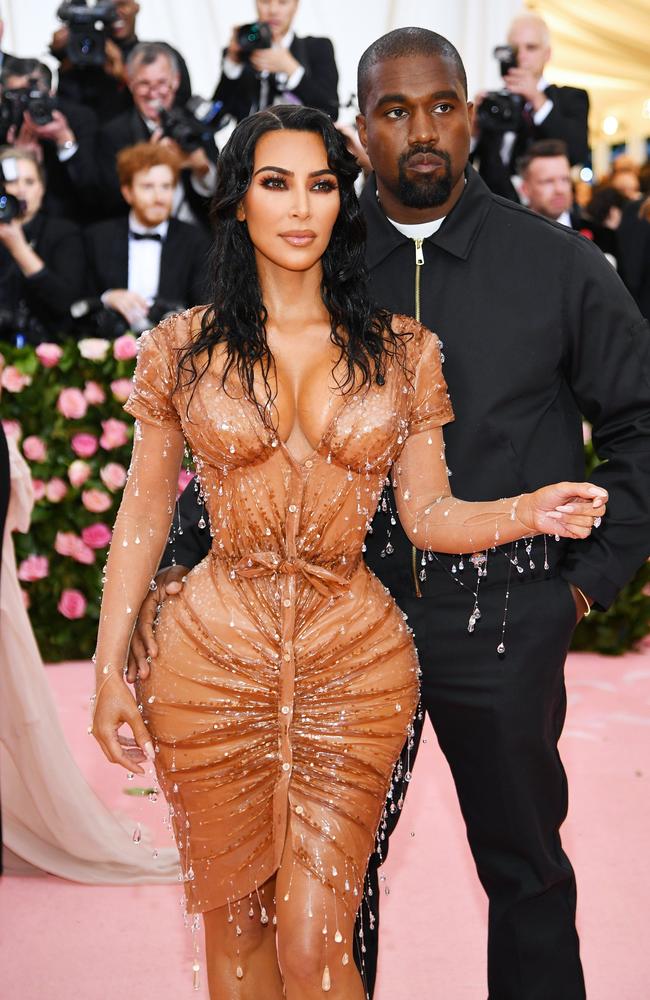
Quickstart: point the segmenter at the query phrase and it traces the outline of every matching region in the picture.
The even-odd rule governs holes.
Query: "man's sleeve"
[[[332,42],[327,38],[312,38],[304,41],[309,45],[308,63],[305,67],[305,72],[300,82],[293,92],[304,105],[320,109],[334,118],[338,117],[338,74]],[[301,61],[299,52],[295,57]]]
[[[159,571],[176,565],[192,568],[196,565],[209,553],[211,542],[208,514],[202,502],[197,502],[198,494],[195,490],[195,481],[193,478],[185,488],[177,504],[167,545],[160,562]],[[199,528],[201,517],[205,523],[205,527]]]
[[[566,143],[571,164],[586,163],[589,149],[588,134],[589,99],[586,90],[567,87],[555,88],[549,95],[554,105],[542,122],[535,126],[535,139],[559,139]]]
[[[571,243],[569,262],[564,274],[564,334],[568,349],[566,368],[569,384],[580,410],[592,425],[592,440],[600,463],[590,478],[609,492],[608,510],[601,526],[593,531],[589,539],[571,545],[561,574],[595,600],[596,606],[607,610],[621,589],[650,555],[650,330],[618,276],[597,247],[577,236]]]

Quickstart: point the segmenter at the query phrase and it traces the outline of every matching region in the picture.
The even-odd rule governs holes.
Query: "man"
[[[47,191],[44,206],[49,215],[64,217],[81,224],[93,217],[94,208],[91,201],[84,199],[84,180],[94,172],[96,121],[94,114],[87,109],[55,94],[52,84],[52,74],[48,66],[35,59],[20,59],[10,56],[4,60],[1,78],[3,91],[15,91],[27,88],[38,89],[56,99],[51,121],[45,124],[37,124],[28,111],[24,112],[22,126],[16,131],[11,129],[6,141],[17,148],[33,150],[42,162],[47,176]]]
[[[513,20],[508,35],[508,42],[517,52],[517,66],[509,71],[504,78],[505,87],[524,101],[523,120],[518,132],[489,131],[481,127],[476,115],[474,131],[475,156],[480,162],[479,173],[494,192],[518,201],[511,179],[517,160],[533,141],[544,139],[559,139],[566,143],[570,164],[585,163],[588,155],[588,123],[589,99],[586,90],[570,87],[559,87],[548,83],[544,75],[545,67],[551,56],[550,37],[547,25],[539,15],[527,11]],[[476,112],[485,97],[481,92],[476,99]]]
[[[174,150],[159,144],[142,143],[119,152],[117,164],[122,194],[130,209],[128,218],[108,220],[92,227],[85,233],[91,295],[100,297],[105,308],[119,313],[132,330],[150,327],[149,314],[154,303],[159,313],[179,310],[205,302],[207,289],[207,257],[210,245],[208,237],[199,228],[171,218],[174,194],[180,171],[180,161]]]
[[[251,113],[276,103],[297,103],[318,108],[334,118],[338,118],[338,75],[332,43],[329,39],[312,37],[300,38],[295,35],[292,26],[299,0],[256,0],[258,20],[269,25],[272,37],[272,47],[256,49],[249,54],[242,51],[238,38],[239,27],[234,28],[229,45],[224,54],[222,75],[214,95],[215,100],[222,100],[225,109],[239,121]]]
[[[607,518],[589,541],[567,544],[543,538],[462,558],[413,551],[392,514],[394,503],[387,494],[368,537],[366,559],[403,608],[413,629],[422,666],[422,701],[452,770],[479,876],[489,898],[488,982],[490,1000],[585,1000],[575,925],[575,879],[558,834],[566,813],[566,778],[557,751],[566,706],[563,667],[573,627],[592,605],[605,609],[650,550],[650,357],[647,325],[601,252],[576,234],[492,194],[468,163],[472,114],[461,57],[445,38],[421,28],[403,28],[382,37],[363,54],[359,67],[359,134],[375,170],[360,199],[368,230],[367,258],[375,300],[393,311],[418,316],[443,339],[446,377],[457,418],[444,433],[455,495],[470,500],[497,498],[584,474],[581,413],[593,423],[594,445],[604,463],[592,477],[611,494]],[[154,602],[182,588],[182,574],[208,549],[195,525],[201,510],[192,487],[182,498],[183,534],[175,537],[166,558],[179,564],[159,580],[159,591],[147,599],[132,647],[128,676],[148,672]],[[373,983],[376,940],[365,926],[365,966],[370,987]],[[376,856],[372,856],[370,907],[377,908]],[[387,813],[387,829],[399,815],[395,794]]]
[[[172,146],[181,160],[182,171],[174,202],[173,215],[183,221],[198,223],[208,228],[209,201],[214,191],[218,153],[214,141],[202,139],[199,145],[190,152],[183,151],[171,138],[164,138],[161,126],[161,112],[170,110],[173,106],[180,83],[180,75],[174,55],[167,47],[159,43],[140,43],[130,54],[127,61],[127,77],[134,104],[132,109],[124,112],[101,129],[98,144],[98,170],[101,186],[100,195],[105,215],[126,214],[127,206],[122,196],[116,168],[116,158],[120,150],[142,141],[161,142]]]
[[[573,201],[573,188],[570,171],[570,167],[565,144],[559,140],[543,140],[532,145],[518,163],[518,170],[521,181],[520,194],[528,208],[550,220],[577,229],[581,228],[578,213],[572,213]]]
[[[105,48],[106,60],[103,67],[80,67],[73,65],[66,53],[69,37],[69,28],[65,24],[55,32],[51,44],[52,54],[61,61],[59,76],[59,93],[66,98],[89,107],[96,115],[101,125],[131,108],[133,104],[126,74],[126,64],[128,57],[139,42],[136,32],[136,21],[141,5],[133,0],[113,0],[117,19],[107,26],[107,36]],[[175,100],[179,106],[184,105],[191,95],[191,85],[188,69],[180,53],[171,46],[167,45],[179,66],[180,80]]]

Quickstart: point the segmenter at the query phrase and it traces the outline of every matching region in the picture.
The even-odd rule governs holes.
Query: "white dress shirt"
[[[162,247],[162,241],[145,239],[140,241],[129,237],[128,258],[128,290],[140,294],[151,306],[158,293],[160,278]],[[162,240],[166,238],[169,226],[168,219],[155,228],[148,228],[139,223],[132,212],[129,215],[129,232],[156,234],[161,236]]]

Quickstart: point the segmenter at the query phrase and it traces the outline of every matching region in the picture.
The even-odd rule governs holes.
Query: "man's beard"
[[[413,148],[401,156],[398,162],[398,184],[397,195],[404,206],[415,208],[433,208],[444,204],[450,197],[453,186],[453,181],[451,173],[451,161],[448,153],[429,147],[424,146]],[[434,155],[443,161],[446,167],[442,175],[438,172],[433,176],[422,175],[418,180],[412,180],[407,176],[406,167],[409,160],[417,153]]]

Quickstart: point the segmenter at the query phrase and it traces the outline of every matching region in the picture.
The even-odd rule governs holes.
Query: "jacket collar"
[[[468,165],[465,170],[466,184],[461,197],[445,219],[440,229],[425,241],[460,259],[467,259],[478,234],[492,205],[492,195],[474,168]],[[361,195],[360,201],[368,228],[368,236],[366,253],[368,268],[374,268],[400,245],[410,242],[409,238],[400,233],[388,220],[376,195],[375,175],[371,174]]]

